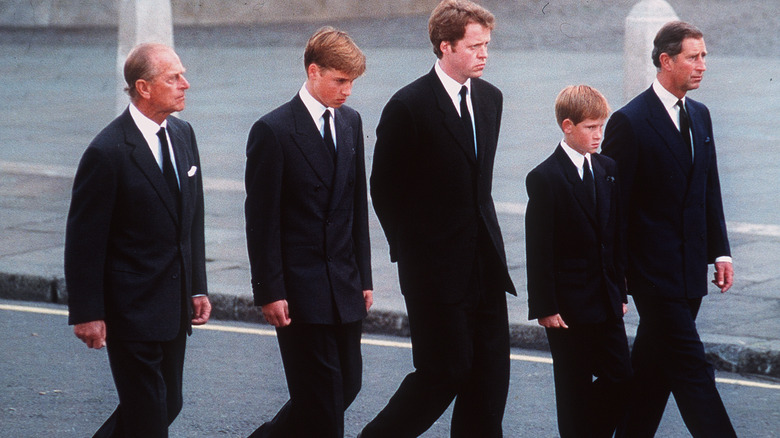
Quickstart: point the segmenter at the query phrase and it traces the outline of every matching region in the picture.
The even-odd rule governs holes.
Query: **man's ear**
[[[140,97],[147,99],[150,97],[150,83],[143,79],[138,79],[135,83],[135,87],[137,92]]]
[[[662,70],[670,71],[672,69],[671,66],[672,61],[673,62],[674,58],[667,53],[661,53],[659,57],[659,60],[661,67]]]
[[[442,54],[447,53],[452,51],[452,46],[451,42],[447,41],[442,41],[439,48]]]

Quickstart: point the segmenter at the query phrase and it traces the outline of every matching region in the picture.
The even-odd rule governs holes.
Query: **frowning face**
[[[480,77],[483,73],[488,55],[487,47],[491,38],[491,30],[478,23],[469,23],[466,27],[464,37],[454,42],[443,41],[440,46],[442,53],[440,64],[444,72],[461,84],[465,83],[467,79]]]

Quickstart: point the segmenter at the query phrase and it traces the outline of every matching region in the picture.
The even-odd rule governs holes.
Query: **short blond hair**
[[[571,85],[564,88],[558,95],[555,101],[555,113],[558,125],[562,127],[563,121],[569,119],[576,125],[587,119],[591,119],[602,120],[607,118],[611,110],[605,97],[596,89],[587,85]]]
[[[307,70],[312,63],[324,69],[333,69],[347,74],[356,78],[362,75],[366,69],[366,57],[347,33],[326,25],[313,34],[308,41],[304,53],[304,65]]]
[[[437,57],[441,58],[443,54],[440,48],[442,42],[446,41],[453,44],[464,37],[467,25],[471,23],[479,24],[488,29],[493,30],[495,26],[495,18],[491,12],[476,3],[466,0],[443,0],[432,12],[428,23],[429,37],[433,46],[433,50]]]

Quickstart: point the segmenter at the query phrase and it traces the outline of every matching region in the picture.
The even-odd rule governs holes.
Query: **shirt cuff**
[[[733,257],[727,256],[720,256],[715,259],[715,262],[724,262],[733,263],[732,258]]]

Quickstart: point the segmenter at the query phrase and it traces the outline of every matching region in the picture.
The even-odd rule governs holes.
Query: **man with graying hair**
[[[695,323],[702,299],[707,293],[708,264],[714,264],[714,285],[724,293],[733,285],[733,270],[724,216],[712,124],[708,107],[687,97],[687,92],[698,88],[705,73],[707,52],[702,32],[690,24],[674,20],[664,25],[655,37],[652,59],[659,72],[652,86],[613,114],[606,127],[602,151],[617,162],[627,241],[627,287],[634,300],[640,319],[632,352],[634,380],[625,424],[618,428],[617,437],[653,437],[660,422],[670,393],[674,396],[684,422],[694,437],[734,437],[735,433],[715,384],[713,367],[707,360]]]
[[[108,356],[119,399],[119,406],[94,436],[160,438],[168,436],[168,428],[182,408],[182,379],[186,339],[194,325],[205,324],[211,313],[206,284],[203,189],[198,149],[193,130],[190,124],[170,115],[185,108],[185,91],[189,88],[180,59],[169,46],[150,43],[135,47],[126,60],[124,71],[131,102],[127,109],[96,136],[84,153],[75,176],[66,233],[65,252],[65,275],[68,292],[69,318],[76,336],[92,348],[107,346]]]

